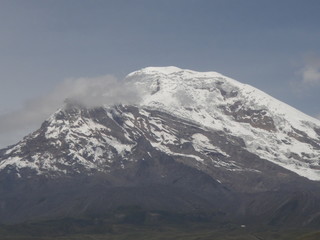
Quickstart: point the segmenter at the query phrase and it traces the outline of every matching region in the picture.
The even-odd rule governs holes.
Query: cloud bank
[[[110,75],[100,76],[102,77],[90,78],[70,78],[65,80],[57,86],[50,92],[44,96],[35,98],[24,103],[23,107],[18,110],[1,115],[0,116],[0,149],[10,144],[14,144],[24,136],[39,127],[43,121],[56,111],[58,108],[62,107],[66,99],[71,99],[76,102],[89,108],[97,107],[102,105],[109,106],[116,104],[136,104],[139,100],[139,95],[136,89],[128,82],[121,81]]]

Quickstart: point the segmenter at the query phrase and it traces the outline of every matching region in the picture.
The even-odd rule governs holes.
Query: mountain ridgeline
[[[172,214],[184,215],[191,219],[199,219],[221,223],[229,222],[250,225],[258,224],[272,226],[296,226],[315,227],[320,225],[320,122],[277,100],[259,90],[214,72],[198,72],[171,67],[150,67],[128,74],[126,81],[137,88],[141,102],[130,105],[103,106],[91,108],[69,101],[42,124],[40,128],[16,144],[0,150],[0,223],[11,224],[54,219],[109,216],[120,209],[137,208],[145,212],[144,219],[159,218]]]

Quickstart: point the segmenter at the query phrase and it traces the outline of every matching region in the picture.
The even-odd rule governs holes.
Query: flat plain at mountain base
[[[228,224],[217,226],[211,223],[195,223],[173,224],[145,224],[109,223],[97,222],[97,220],[83,219],[65,219],[45,222],[18,224],[20,225],[0,226],[0,239],[5,240],[100,240],[160,240],[164,239],[169,240],[257,240],[316,240],[320,239],[320,232],[313,229],[283,229],[268,227],[250,227],[232,224]]]

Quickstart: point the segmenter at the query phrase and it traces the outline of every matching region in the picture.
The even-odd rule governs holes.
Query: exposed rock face
[[[0,151],[0,222],[18,222],[34,219],[103,214],[120,206],[138,205],[146,209],[194,213],[199,212],[210,212],[221,221],[259,221],[269,224],[296,224],[302,221],[307,225],[316,223],[320,215],[320,207],[316,203],[319,199],[319,183],[306,179],[319,180],[320,145],[319,122],[249,86],[240,83],[216,73],[201,73],[175,68],[148,68],[128,75],[127,80],[136,84],[141,92],[142,102],[138,105],[118,105],[111,107],[88,108],[69,102],[42,124],[41,128],[14,145]]]
[[[254,128],[258,128],[269,131],[276,131],[276,128],[273,119],[269,116],[267,116],[267,111],[263,109],[257,110],[248,109],[244,109],[240,101],[239,101],[228,107],[223,107],[224,111],[225,114],[233,116],[234,120],[239,122],[248,123]]]

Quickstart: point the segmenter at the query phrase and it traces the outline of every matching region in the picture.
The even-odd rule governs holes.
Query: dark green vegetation
[[[33,222],[11,225],[4,225],[0,226],[0,240],[51,240],[55,239],[60,240],[119,240],[135,239],[158,240],[162,239],[175,240],[253,240],[316,240],[320,239],[320,232],[313,228],[282,228],[267,226],[246,226],[236,223],[227,222],[221,223],[212,221],[211,216],[201,215],[171,214],[173,213],[159,211],[147,212],[138,207],[120,207],[108,216],[100,217],[67,218],[63,219]]]

